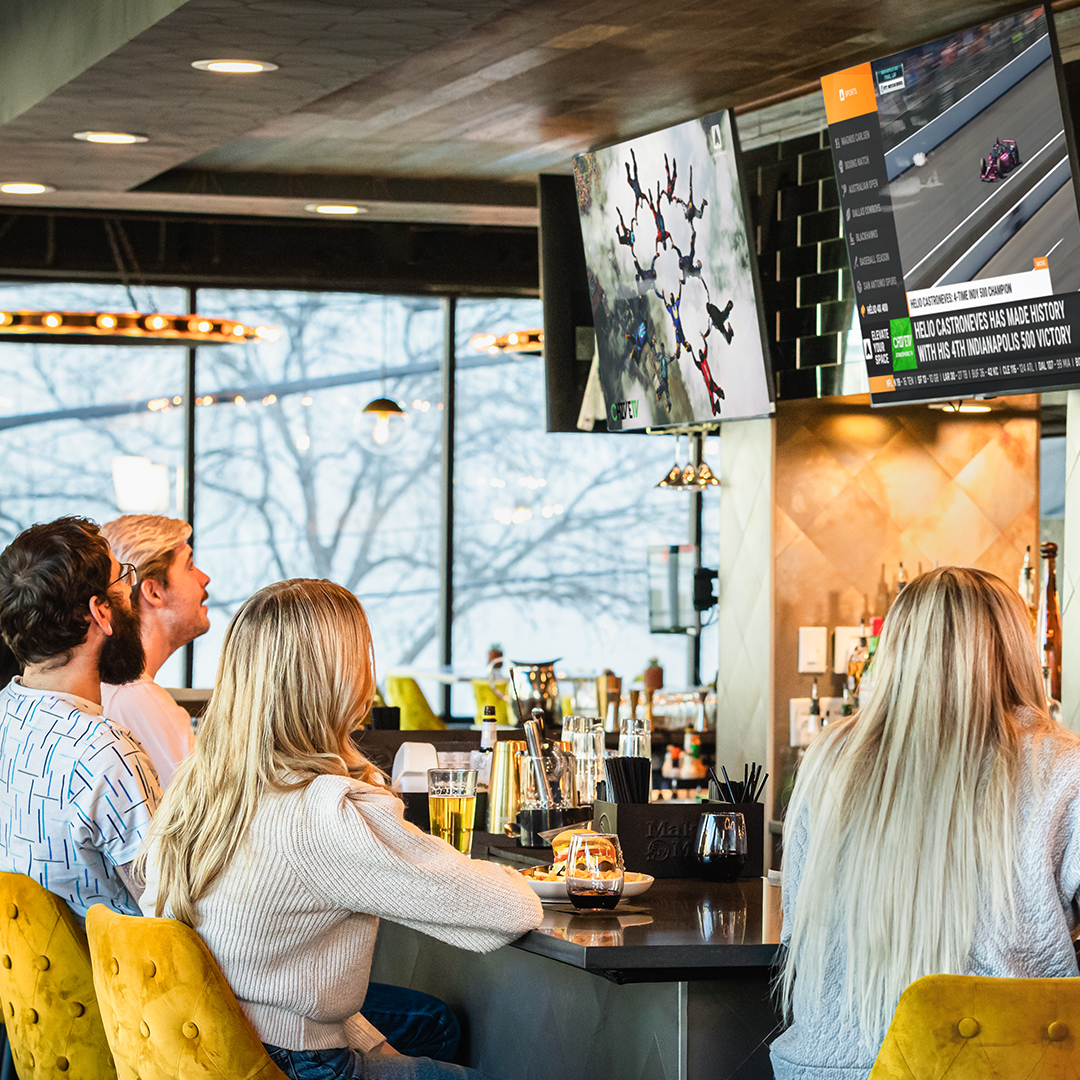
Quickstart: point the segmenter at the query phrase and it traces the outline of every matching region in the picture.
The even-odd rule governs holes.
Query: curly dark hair
[[[0,555],[0,632],[21,666],[58,658],[61,664],[68,663],[72,650],[86,640],[89,620],[88,604],[92,597],[106,597],[111,570],[110,551],[107,541],[100,534],[97,524],[86,518],[67,516],[48,523],[37,524],[20,533]]]

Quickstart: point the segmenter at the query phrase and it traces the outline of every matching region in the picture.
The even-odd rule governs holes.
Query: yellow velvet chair
[[[917,980],[904,991],[872,1071],[869,1080],[1073,1080],[1080,1075],[1080,979],[1018,979],[947,975],[932,975]]]
[[[86,935],[65,903],[26,875],[0,871],[0,999],[16,1069],[23,1080],[30,1077],[71,1080],[113,1080],[117,1075],[96,999]]]
[[[89,909],[87,931],[102,1020],[116,1060],[118,1080],[282,1080],[286,1076],[274,1065],[205,944],[194,930],[176,920],[123,916],[100,904]]]
[[[387,695],[390,705],[398,707],[401,711],[400,730],[443,730],[447,725],[433,712],[415,679],[410,677],[389,675],[387,679]]]
[[[471,684],[474,695],[476,707],[475,723],[482,723],[484,715],[484,707],[490,705],[495,707],[495,718],[499,724],[509,724],[507,701],[502,697],[498,696],[488,680],[484,679],[472,679]],[[505,694],[509,685],[507,681],[499,680],[498,684],[500,691]]]

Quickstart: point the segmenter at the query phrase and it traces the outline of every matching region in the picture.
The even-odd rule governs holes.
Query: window
[[[472,333],[503,333],[542,325],[538,301],[462,301],[457,308],[458,347],[455,442],[454,611],[453,649],[455,669],[483,671],[489,645],[499,642],[508,658],[524,661],[560,659],[559,670],[570,674],[602,672],[608,666],[628,680],[644,670],[650,657],[659,657],[671,685],[685,685],[688,669],[686,637],[648,633],[645,550],[649,544],[687,542],[691,499],[685,494],[655,488],[672,463],[675,439],[633,434],[545,433],[544,372],[540,357],[508,353],[473,367],[482,357],[468,343]],[[706,544],[716,541],[717,494],[706,495]],[[457,687],[453,704],[455,716],[474,712],[469,687]]]
[[[186,352],[183,348],[76,346],[57,344],[0,343],[0,459],[5,464],[0,477],[0,548],[32,523],[75,513],[104,523],[125,512],[157,512],[183,517],[183,395]],[[127,292],[119,287],[58,284],[0,285],[0,309],[63,310],[128,310],[134,305]],[[186,310],[186,296],[180,289],[155,289],[150,299],[153,309],[174,312]],[[175,656],[158,676],[163,683],[180,685],[181,657]]]
[[[254,591],[270,582],[293,577],[327,577],[358,594],[371,619],[380,672],[392,663],[437,662],[442,403],[440,373],[444,319],[440,300],[336,293],[298,293],[206,290],[198,292],[198,311],[279,326],[278,342],[199,350],[197,361],[197,454],[196,519],[199,566],[211,576],[212,631],[196,643],[195,685],[212,685],[224,628],[239,604]],[[362,435],[360,413],[367,401],[386,395],[405,405],[409,429],[400,443],[381,453]]]

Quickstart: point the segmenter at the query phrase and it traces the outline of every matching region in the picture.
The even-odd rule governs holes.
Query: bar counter
[[[371,978],[408,986],[440,996],[454,1008],[464,1024],[461,1061],[503,1080],[761,1080],[772,1077],[766,1042],[779,1028],[769,988],[780,935],[780,890],[760,878],[728,885],[689,880],[658,880],[645,895],[624,901],[611,913],[579,913],[566,904],[546,905],[543,924],[507,948],[482,956],[462,951],[395,924],[382,922]]]

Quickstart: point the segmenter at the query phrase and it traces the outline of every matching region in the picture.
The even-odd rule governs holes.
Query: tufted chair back
[[[416,680],[410,677],[389,675],[386,679],[388,703],[401,709],[400,730],[440,730],[446,727],[445,723],[433,712]]]
[[[1017,979],[933,974],[915,981],[903,994],[868,1080],[1026,1080],[1072,1080],[1080,1075],[1080,979]]]
[[[16,1069],[21,1076],[55,1080],[114,1080],[116,1073],[96,1000],[86,935],[65,903],[26,875],[0,871],[0,999]]]
[[[285,1075],[272,1062],[206,946],[195,931],[176,920],[123,916],[100,904],[88,910],[87,929],[99,1002],[106,1032],[116,1059],[119,1080],[285,1080]]]

